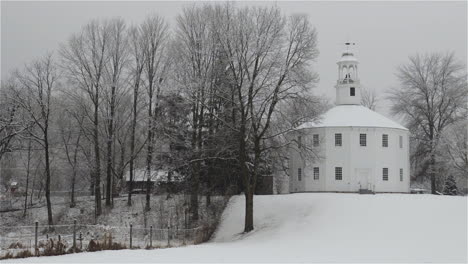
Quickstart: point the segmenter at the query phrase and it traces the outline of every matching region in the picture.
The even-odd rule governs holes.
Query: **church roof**
[[[338,105],[329,110],[317,121],[304,123],[296,129],[302,129],[318,127],[375,127],[390,128],[408,130],[408,129],[393,121],[388,118],[361,105]]]
[[[344,52],[342,56],[338,62],[338,63],[345,62],[355,62],[357,63],[358,61],[354,55],[352,54],[354,53]]]

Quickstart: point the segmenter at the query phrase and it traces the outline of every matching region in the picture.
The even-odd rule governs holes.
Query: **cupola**
[[[337,62],[338,66],[338,78],[336,86],[335,84],[336,92],[336,105],[360,105],[361,99],[361,93],[359,77],[358,72],[358,61],[354,55],[352,48],[355,44],[348,42],[345,45],[345,49],[342,53],[340,60]]]

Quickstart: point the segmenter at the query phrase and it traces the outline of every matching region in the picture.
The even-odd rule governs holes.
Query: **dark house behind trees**
[[[152,170],[150,179],[153,192],[162,193],[172,192],[176,192],[181,189],[181,183],[183,179],[182,175],[175,171],[167,170],[159,169],[161,170]],[[146,191],[147,177],[147,173],[146,169],[137,169],[134,171],[133,182],[133,193],[143,193]],[[128,190],[130,182],[130,171],[125,172],[126,190]]]

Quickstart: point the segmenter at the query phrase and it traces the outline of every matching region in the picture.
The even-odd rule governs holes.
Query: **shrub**
[[[101,242],[97,240],[90,240],[90,241],[87,248],[88,251],[92,252],[104,250],[114,250],[127,249],[126,245],[121,243],[113,242],[111,233],[106,233],[102,242]]]
[[[55,241],[51,238],[50,238],[46,245],[45,244],[44,250],[42,255],[47,256],[49,256],[62,255],[66,253],[66,248],[67,248],[66,244],[62,241],[61,240]]]
[[[13,242],[15,243],[11,243],[8,248],[8,249],[12,249],[23,248],[23,245],[19,242]]]
[[[444,195],[458,195],[458,190],[456,185],[455,178],[451,175],[446,179],[443,192]]]

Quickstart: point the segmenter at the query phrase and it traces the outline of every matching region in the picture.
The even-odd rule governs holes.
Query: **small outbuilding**
[[[157,187],[167,189],[168,186],[181,182],[181,175],[175,171],[165,170],[160,169],[158,170],[151,170],[150,182],[153,190]],[[133,192],[146,192],[146,186],[148,177],[148,173],[146,169],[135,169],[133,176]],[[129,188],[130,182],[130,171],[127,171],[125,175],[126,185],[126,190],[130,189]]]

